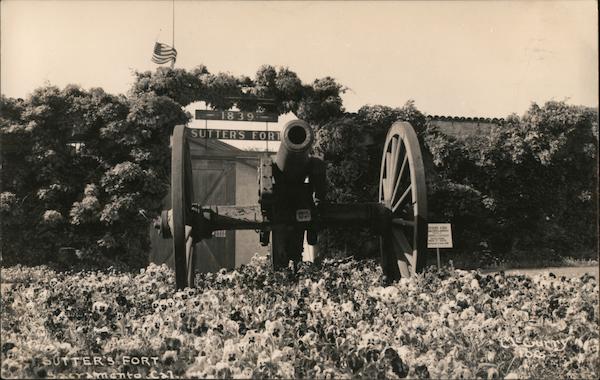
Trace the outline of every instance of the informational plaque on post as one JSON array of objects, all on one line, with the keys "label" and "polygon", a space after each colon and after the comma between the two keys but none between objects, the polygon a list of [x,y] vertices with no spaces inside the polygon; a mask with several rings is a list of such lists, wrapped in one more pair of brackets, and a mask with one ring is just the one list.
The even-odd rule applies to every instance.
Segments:
[{"label": "informational plaque on post", "polygon": [[451,227],[451,223],[428,223],[428,242],[427,244],[428,248],[453,248]]}]

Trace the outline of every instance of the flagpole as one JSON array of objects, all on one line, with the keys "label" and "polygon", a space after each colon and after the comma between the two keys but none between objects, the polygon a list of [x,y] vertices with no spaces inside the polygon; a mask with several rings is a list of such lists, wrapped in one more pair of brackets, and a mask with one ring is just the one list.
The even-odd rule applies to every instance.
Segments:
[{"label": "flagpole", "polygon": [[[172,0],[172,46],[174,50],[175,48],[174,38],[175,34],[175,10],[174,12],[175,6],[175,0]],[[175,60],[174,58],[171,64],[171,69],[173,69],[174,68]]]}]

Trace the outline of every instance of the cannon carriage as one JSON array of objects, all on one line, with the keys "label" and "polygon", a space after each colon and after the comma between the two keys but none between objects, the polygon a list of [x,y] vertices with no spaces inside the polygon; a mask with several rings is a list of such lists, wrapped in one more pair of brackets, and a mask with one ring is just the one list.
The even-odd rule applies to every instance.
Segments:
[{"label": "cannon carriage", "polygon": [[259,189],[257,203],[253,205],[201,205],[194,202],[191,160],[185,125],[179,125],[174,128],[172,138],[171,181],[172,208],[162,212],[156,224],[161,238],[172,239],[175,258],[176,285],[178,289],[194,286],[195,268],[203,263],[195,263],[194,247],[197,242],[211,237],[215,230],[257,230],[262,246],[271,245],[271,266],[276,270],[301,260],[305,233],[308,244],[313,245],[318,243],[319,232],[330,226],[369,227],[380,236],[381,263],[386,281],[391,282],[420,272],[426,266],[427,210],[426,188],[423,161],[416,133],[408,122],[396,122],[391,126],[385,140],[381,163],[378,199],[374,202],[345,204],[328,202],[327,196],[326,163],[321,159],[309,155],[314,139],[314,132],[308,124],[300,119],[286,123],[281,134],[281,146],[274,157],[264,156],[258,168]]}]

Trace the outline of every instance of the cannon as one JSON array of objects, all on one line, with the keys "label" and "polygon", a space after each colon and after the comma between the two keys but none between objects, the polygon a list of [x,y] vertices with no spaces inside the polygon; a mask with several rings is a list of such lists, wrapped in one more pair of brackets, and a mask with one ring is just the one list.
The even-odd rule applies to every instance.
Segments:
[{"label": "cannon", "polygon": [[328,227],[370,227],[380,238],[381,264],[386,282],[392,282],[422,271],[426,265],[427,243],[427,200],[423,160],[416,133],[408,122],[395,122],[388,131],[384,145],[381,163],[378,199],[374,202],[346,204],[328,202],[327,197],[326,164],[322,159],[309,155],[315,137],[312,128],[303,120],[292,120],[283,127],[281,145],[275,157],[263,156],[258,167],[259,191],[256,205],[201,205],[194,202],[191,160],[184,124],[174,127],[172,138],[171,181],[172,209],[162,211],[156,225],[161,236],[173,240],[177,289],[193,287],[196,267],[194,249],[196,243],[211,237],[214,230],[257,230],[262,245],[271,245],[270,258],[273,269],[277,270],[302,259],[304,235],[309,245],[317,245],[319,232]]}]

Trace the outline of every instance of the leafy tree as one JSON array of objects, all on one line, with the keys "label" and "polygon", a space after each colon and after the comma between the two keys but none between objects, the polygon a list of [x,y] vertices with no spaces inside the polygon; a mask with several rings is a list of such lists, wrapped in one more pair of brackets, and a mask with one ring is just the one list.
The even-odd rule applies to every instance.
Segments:
[{"label": "leafy tree", "polygon": [[[425,141],[438,173],[447,185],[430,188],[431,210],[436,218],[444,216],[459,229],[457,241],[462,242],[464,251],[475,251],[480,246],[487,247],[495,257],[516,260],[526,252],[529,257],[556,258],[561,255],[576,255],[581,251],[594,249],[595,243],[596,193],[598,140],[597,135],[597,110],[567,104],[563,102],[548,102],[542,107],[535,104],[521,117],[510,115],[504,124],[493,129],[489,135],[458,140],[444,134],[435,127],[428,127]],[[456,201],[452,199],[453,189],[469,189],[474,196],[468,208],[458,208],[459,213],[448,215]],[[460,236],[461,228],[469,237]],[[462,222],[458,222],[457,216],[462,216]]]},{"label": "leafy tree", "polygon": [[[523,254],[544,258],[578,254],[584,251],[593,251],[596,245],[598,128],[597,110],[558,102],[548,102],[543,107],[533,104],[523,117],[510,115],[504,124],[494,129],[487,135],[456,139],[434,125],[427,123],[425,116],[417,110],[413,102],[408,102],[404,107],[364,106],[355,114],[350,114],[323,125],[317,132],[316,151],[327,159],[332,201],[341,202],[372,201],[376,199],[383,142],[390,126],[397,120],[409,121],[417,131],[425,161],[428,192],[429,221],[452,223],[456,254],[468,254],[482,265],[505,259],[518,260]],[[335,231],[326,235],[330,248],[343,249],[345,243],[351,247],[348,253],[361,254],[367,236],[347,231]],[[372,145],[362,145],[365,135],[372,139]]]},{"label": "leafy tree", "polygon": [[156,215],[160,208],[160,201],[166,194],[169,156],[168,145],[170,131],[175,124],[187,122],[189,116],[183,112],[180,105],[165,97],[152,93],[130,98],[110,95],[99,89],[84,90],[71,85],[62,90],[50,86],[37,89],[26,101],[20,103],[2,97],[2,106],[10,111],[2,114],[0,121],[0,134],[3,146],[2,167],[2,240],[3,260],[8,264],[19,262],[29,264],[40,264],[52,259],[60,247],[74,247],[80,249],[83,255],[92,259],[106,258],[132,266],[144,265],[148,242],[147,232],[149,221],[139,213],[144,209],[148,215]]},{"label": "leafy tree", "polygon": [[339,84],[331,77],[326,77],[314,80],[311,86],[305,86],[303,90],[304,94],[302,99],[299,103],[297,113],[298,117],[314,125],[319,125],[343,116],[344,110],[342,103],[341,95],[346,90],[343,86]]},{"label": "leafy tree", "polygon": [[298,112],[299,103],[305,96],[305,89],[302,84],[302,83],[297,74],[287,68],[280,68],[277,73],[275,80],[276,98],[276,102],[278,105],[278,113],[281,114],[292,112],[294,113]]},{"label": "leafy tree", "polygon": [[[145,93],[153,93],[159,96],[166,96],[183,106],[199,101],[204,101],[213,109],[229,109],[234,106],[245,111],[254,111],[258,110],[284,114],[290,112],[315,125],[323,124],[343,115],[343,108],[341,96],[346,89],[330,77],[315,80],[310,84],[304,85],[296,73],[285,67],[276,67],[269,65],[263,65],[257,71],[253,80],[245,75],[237,77],[227,73],[211,74],[205,66],[201,65],[190,71],[162,67],[153,72],[135,72],[136,79],[130,91],[131,95],[138,96]],[[257,100],[257,98],[273,99],[270,104]]]},{"label": "leafy tree", "polygon": [[597,196],[597,168],[598,144],[597,109],[569,105],[564,102],[551,101],[541,107],[534,103],[522,118],[512,116],[504,128],[499,128],[492,133],[488,149],[483,152],[489,167],[495,174],[482,179],[486,191],[497,206],[495,213],[502,222],[505,242],[514,251],[539,249],[543,254],[568,254],[585,248],[590,249],[595,245],[596,236]]},{"label": "leafy tree", "polygon": [[[413,100],[409,100],[401,107],[392,108],[392,107],[377,105],[369,105],[361,107],[358,111],[356,117],[357,123],[363,126],[364,130],[371,142],[367,147],[368,151],[368,158],[367,181],[369,190],[367,194],[368,201],[375,201],[378,196],[379,175],[380,171],[383,147],[389,129],[394,122],[399,121],[405,121],[410,123],[416,131],[422,146],[426,122],[426,118],[416,107]],[[433,175],[434,171],[431,164],[431,160],[426,150],[423,150],[426,172]]]},{"label": "leafy tree", "polygon": [[198,94],[206,91],[207,79],[210,75],[204,66],[199,66],[191,72],[179,68],[175,69],[164,67],[159,67],[153,72],[148,71],[135,73],[135,81],[129,93],[134,96],[139,96],[143,94],[153,93],[158,96],[167,96],[184,107],[197,100]]},{"label": "leafy tree", "polygon": [[[394,108],[383,106],[364,106],[355,114],[347,113],[342,117],[321,125],[317,130],[316,135],[315,153],[323,157],[327,163],[327,173],[330,201],[341,203],[376,202],[378,196],[379,176],[383,146],[389,127],[397,120],[410,121],[418,131],[423,132],[425,123],[425,116],[417,110],[413,102],[409,101],[402,107]],[[362,256],[376,256],[378,251],[378,242],[370,230],[351,231],[346,229],[333,229],[322,234],[329,253],[342,250],[347,254]]]},{"label": "leafy tree", "polygon": [[[159,212],[168,187],[170,154],[169,137],[174,125],[186,123],[191,116],[183,111],[183,107],[195,101],[204,101],[213,108],[229,108],[235,105],[244,110],[254,110],[266,107],[255,100],[256,96],[275,98],[273,113],[297,112],[300,103],[310,94],[340,100],[334,104],[327,104],[327,114],[339,114],[341,107],[340,88],[331,77],[324,82],[315,80],[316,88],[303,85],[295,73],[286,68],[260,67],[254,80],[244,76],[236,77],[228,73],[211,74],[203,65],[192,70],[160,68],[152,72],[135,73],[135,80],[128,97],[110,95],[99,89],[83,90],[76,86],[68,86],[62,90],[52,86],[39,88],[25,101],[1,97],[0,134],[2,145],[2,189],[0,195],[3,262],[9,265],[14,263],[39,264],[53,259],[60,247],[70,246],[79,249],[83,256],[91,260],[103,260],[137,267],[145,264],[149,243],[147,233],[151,218]],[[317,104],[310,107],[317,113],[321,112]],[[312,122],[322,123],[317,117]]]},{"label": "leafy tree", "polygon": [[[387,129],[397,120],[407,120],[416,128],[426,165],[430,220],[452,222],[459,252],[483,250],[499,258],[530,251],[555,256],[593,249],[596,245],[598,130],[598,110],[551,101],[541,106],[535,104],[521,117],[513,115],[488,135],[457,140],[428,122],[411,100],[402,107],[364,106],[355,114],[344,112],[341,96],[346,89],[329,76],[305,85],[290,69],[261,66],[253,79],[224,73],[212,74],[202,65],[192,70],[160,68],[153,72],[137,73],[128,97],[110,95],[99,89],[83,90],[75,86],[38,88],[26,101],[0,97],[0,137],[2,145],[2,186],[0,204],[3,261],[9,263],[39,264],[51,258],[60,246],[76,246],[86,258],[102,257],[131,266],[143,266],[148,245],[148,218],[158,214],[169,183],[169,136],[174,125],[186,122],[190,117],[182,107],[196,101],[204,101],[211,107],[286,113],[293,112],[313,125],[317,138],[314,152],[326,158],[331,202],[369,202],[377,199],[381,154]],[[333,231],[327,235],[329,244],[352,254],[376,251],[376,245],[367,232]],[[257,98],[274,98],[274,104],[260,103]]]}]

